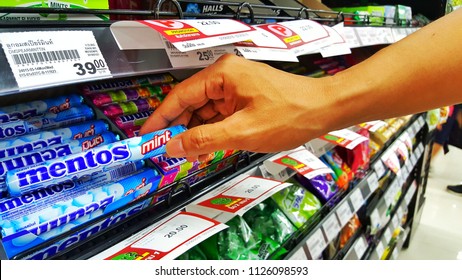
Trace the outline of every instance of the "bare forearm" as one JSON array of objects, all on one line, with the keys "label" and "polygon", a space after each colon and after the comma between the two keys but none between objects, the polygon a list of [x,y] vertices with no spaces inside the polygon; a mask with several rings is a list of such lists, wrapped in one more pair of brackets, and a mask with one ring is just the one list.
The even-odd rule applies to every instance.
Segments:
[{"label": "bare forearm", "polygon": [[419,112],[438,107],[462,102],[462,52],[460,48],[462,42],[462,9],[445,17],[414,33],[401,41],[383,49],[364,62],[353,67],[330,78],[332,94],[336,96],[337,108],[342,108],[334,114],[333,126],[348,126],[362,121],[379,119]]}]

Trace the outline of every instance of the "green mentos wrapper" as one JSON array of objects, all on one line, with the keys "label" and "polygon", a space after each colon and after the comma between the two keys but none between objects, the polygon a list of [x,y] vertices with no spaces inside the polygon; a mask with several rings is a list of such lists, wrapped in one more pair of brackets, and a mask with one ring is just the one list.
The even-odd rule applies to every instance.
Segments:
[{"label": "green mentos wrapper", "polygon": [[86,223],[120,208],[155,191],[160,181],[161,176],[154,169],[147,169],[106,185],[95,184],[93,180],[80,184],[70,181],[50,186],[19,197],[7,199],[0,201],[2,239],[2,243],[8,256],[13,256],[28,249],[65,232],[76,226]]},{"label": "green mentos wrapper", "polygon": [[33,101],[0,108],[0,125],[3,124],[20,120],[24,120],[41,115],[48,112],[54,113],[56,114],[63,111],[67,110],[72,107],[80,106],[83,100],[81,96],[74,94],[71,95],[58,97],[49,99]]},{"label": "green mentos wrapper", "polygon": [[7,188],[10,193],[17,193],[24,194],[40,187],[44,187],[51,182],[58,182],[68,180],[75,180],[81,177],[107,170],[112,167],[127,163],[151,158],[165,153],[165,145],[170,139],[186,130],[184,126],[179,125],[140,136],[119,141],[106,145],[100,146],[85,152],[75,154],[52,160],[26,168],[7,172],[6,177]]},{"label": "green mentos wrapper", "polygon": [[47,113],[41,116],[37,116],[26,120],[20,120],[4,124],[0,124],[0,140],[20,136],[42,130],[63,127],[73,124],[90,120],[94,118],[94,112],[89,106],[85,105],[71,108],[67,110],[57,113]]},{"label": "green mentos wrapper", "polygon": [[302,227],[322,206],[320,201],[310,192],[301,186],[295,181],[295,180],[291,179],[286,182],[294,184],[291,186],[286,188],[271,196],[271,197],[276,203],[279,207],[295,226],[298,228]]}]

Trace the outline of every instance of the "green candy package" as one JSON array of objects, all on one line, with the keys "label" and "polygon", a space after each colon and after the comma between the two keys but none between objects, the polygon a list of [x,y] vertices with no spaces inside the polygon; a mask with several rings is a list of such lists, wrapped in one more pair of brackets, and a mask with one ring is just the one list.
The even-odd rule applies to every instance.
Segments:
[{"label": "green candy package", "polygon": [[207,257],[200,247],[201,246],[196,245],[181,255],[176,258],[178,260],[207,260]]},{"label": "green candy package", "polygon": [[293,184],[275,194],[271,197],[278,206],[282,211],[294,225],[298,228],[302,227],[322,206],[321,202],[317,197],[307,190],[302,186],[295,179],[291,178],[285,182]]}]

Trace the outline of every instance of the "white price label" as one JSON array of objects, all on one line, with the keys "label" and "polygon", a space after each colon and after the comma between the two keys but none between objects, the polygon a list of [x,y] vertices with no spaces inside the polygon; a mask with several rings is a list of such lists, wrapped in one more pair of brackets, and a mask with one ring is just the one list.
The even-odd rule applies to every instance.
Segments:
[{"label": "white price label", "polygon": [[338,218],[340,222],[340,226],[342,227],[347,224],[350,219],[353,215],[353,212],[352,212],[349,204],[348,201],[345,201],[339,206],[336,212]]},{"label": "white price label", "polygon": [[354,246],[354,250],[359,260],[363,256],[367,249],[367,244],[364,238],[361,236],[357,241]]},{"label": "white price label", "polygon": [[402,186],[404,182],[403,175],[403,170],[402,168],[397,172],[395,181],[396,181],[397,186]]},{"label": "white price label", "polygon": [[416,151],[413,153],[412,152],[410,159],[413,166],[415,166],[417,162]]},{"label": "white price label", "polygon": [[[399,220],[398,215],[394,215],[391,222],[392,222],[392,225],[394,229],[398,228],[399,225],[400,227],[400,218]],[[397,208],[400,209],[402,208]]]},{"label": "white price label", "polygon": [[379,258],[379,260],[382,256],[385,250],[383,243],[380,241],[379,241],[376,247],[375,253],[376,252]]},{"label": "white price label", "polygon": [[345,27],[344,29],[344,33],[345,39],[347,43],[350,48],[354,48],[361,47],[361,43],[355,30],[357,29],[353,27]]},{"label": "white price label", "polygon": [[399,252],[397,248],[395,246],[395,248],[392,253],[392,256],[393,260],[397,260],[399,255]]},{"label": "white price label", "polygon": [[381,177],[385,174],[386,171],[385,166],[382,161],[383,160],[381,160],[377,161],[374,165],[374,169],[379,179]]},{"label": "white price label", "polygon": [[426,122],[423,116],[421,116],[418,118],[419,126],[420,126],[419,129],[425,126]]},{"label": "white price label", "polygon": [[328,26],[323,27],[328,31],[330,39],[332,44],[328,46],[321,48],[320,52],[323,57],[328,57],[340,55],[350,54],[351,50],[345,40],[344,35],[344,26],[343,22],[332,27]]},{"label": "white price label", "polygon": [[162,37],[163,42],[168,56],[173,67],[175,68],[194,67],[207,66],[214,63],[218,58],[227,53],[239,54],[234,45],[228,45],[213,47],[206,49],[195,50],[183,52],[179,50],[171,43]]},{"label": "white price label", "polygon": [[326,136],[322,136],[321,139],[322,139],[335,144],[346,148],[351,150],[361,143],[368,141],[368,138],[359,134],[348,129],[341,129],[343,130],[338,130],[329,132]]},{"label": "white price label", "polygon": [[358,187],[350,196],[350,200],[353,206],[354,210],[354,212],[356,212],[360,209],[364,202],[364,199],[360,189]]},{"label": "white price label", "polygon": [[371,223],[372,228],[380,228],[381,224],[381,220],[379,211],[377,210],[379,209],[374,209],[370,215]]},{"label": "white price label", "polygon": [[384,232],[384,237],[386,241],[386,243],[389,243],[392,237],[392,232],[389,227],[387,227]]},{"label": "white price label", "polygon": [[306,244],[307,244],[309,253],[310,253],[311,259],[316,259],[320,256],[321,256],[323,250],[326,248],[327,244],[322,232],[321,229],[317,229],[307,241]]},{"label": "white price label", "polygon": [[379,183],[377,175],[375,172],[371,172],[370,176],[367,179],[368,185],[371,193],[372,193],[379,187]]},{"label": "white price label", "polygon": [[410,172],[409,169],[410,171],[410,164],[411,166],[410,160],[408,160],[402,169],[404,181],[406,181],[409,176]]},{"label": "white price label", "polygon": [[370,46],[376,44],[376,42],[372,36],[370,35],[374,35],[370,32],[372,28],[372,32],[373,31],[373,27],[358,27],[357,26],[356,31],[361,42],[361,46]]},{"label": "white price label", "polygon": [[383,196],[387,206],[389,206],[393,204],[394,202],[394,191],[391,187],[390,185],[390,187],[384,194],[384,196]]},{"label": "white price label", "polygon": [[340,225],[338,222],[336,215],[330,215],[324,222],[322,226],[323,229],[325,234],[326,234],[327,240],[329,242],[335,238],[337,236],[341,229]]},{"label": "white price label", "polygon": [[401,222],[400,222],[402,219],[404,215],[403,208],[401,207],[400,206],[397,210],[397,214],[395,216],[398,221],[398,225],[397,226],[401,224]]},{"label": "white price label", "polygon": [[398,27],[396,28],[392,28],[392,32],[395,43],[396,42],[406,37],[407,35],[406,28],[402,28]]},{"label": "white price label", "polygon": [[413,182],[409,188],[407,192],[405,197],[406,205],[410,205],[409,204],[413,197],[416,191],[417,187],[415,182]]},{"label": "white price label", "polygon": [[418,147],[418,153],[419,151],[418,157],[420,157],[424,151],[424,147],[422,143],[420,143]]},{"label": "white price label", "polygon": [[92,31],[41,31],[39,32],[22,32],[0,33],[0,41],[14,76],[20,89],[24,89],[38,86],[62,84],[66,82],[79,81],[91,79],[112,78],[110,70],[101,52]]}]

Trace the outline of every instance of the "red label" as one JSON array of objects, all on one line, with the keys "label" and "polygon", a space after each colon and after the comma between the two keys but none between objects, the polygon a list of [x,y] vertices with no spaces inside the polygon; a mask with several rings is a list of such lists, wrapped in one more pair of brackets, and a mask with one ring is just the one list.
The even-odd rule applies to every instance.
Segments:
[{"label": "red label", "polygon": [[219,195],[199,203],[197,204],[206,207],[215,209],[226,212],[234,213],[246,206],[254,201],[254,199],[250,198],[236,197],[223,195]]},{"label": "red label", "polygon": [[142,21],[140,22],[154,29],[163,35],[166,39],[172,43],[180,42],[189,40],[193,40],[210,37],[201,32],[196,28],[189,25],[185,23],[173,20],[159,20],[155,21]]},{"label": "red label", "polygon": [[298,160],[288,156],[285,156],[278,159],[274,160],[274,162],[288,167],[294,170],[300,174],[304,175],[310,172],[314,171],[314,169],[299,161]]}]

